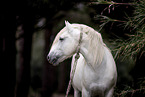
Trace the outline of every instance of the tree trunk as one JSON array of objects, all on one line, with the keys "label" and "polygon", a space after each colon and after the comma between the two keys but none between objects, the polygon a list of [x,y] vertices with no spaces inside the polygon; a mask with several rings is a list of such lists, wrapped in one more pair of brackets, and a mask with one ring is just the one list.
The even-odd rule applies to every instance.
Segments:
[{"label": "tree trunk", "polygon": [[34,17],[30,15],[29,16],[25,16],[20,19],[22,19],[23,31],[23,32],[20,38],[22,38],[22,42],[21,40],[22,43],[20,44],[22,49],[21,48],[20,57],[20,64],[19,62],[20,71],[18,77],[17,88],[16,97],[27,97],[28,95],[30,83],[30,67],[31,53],[32,37],[32,36],[34,29]]},{"label": "tree trunk", "polygon": [[43,67],[43,71],[42,86],[42,97],[51,97],[53,92],[54,92],[56,79],[56,75],[55,70],[56,72],[56,67],[55,67],[48,63],[47,59],[47,55],[49,51],[51,42],[50,38],[51,40],[52,30],[51,32],[52,28],[52,25],[50,24],[48,25],[47,25],[45,33],[45,52],[44,57],[45,63]]},{"label": "tree trunk", "polygon": [[1,13],[0,19],[1,35],[0,42],[1,40],[1,45],[2,49],[1,47],[0,52],[2,54],[1,59],[2,60],[1,63],[1,69],[2,73],[1,80],[2,80],[1,84],[3,85],[0,85],[5,87],[2,87],[2,91],[3,91],[1,95],[5,96],[6,97],[14,97],[15,86],[16,78],[16,73],[15,66],[16,68],[15,64],[16,56],[15,37],[16,27],[15,23],[16,19],[15,15],[5,14],[5,15]]}]

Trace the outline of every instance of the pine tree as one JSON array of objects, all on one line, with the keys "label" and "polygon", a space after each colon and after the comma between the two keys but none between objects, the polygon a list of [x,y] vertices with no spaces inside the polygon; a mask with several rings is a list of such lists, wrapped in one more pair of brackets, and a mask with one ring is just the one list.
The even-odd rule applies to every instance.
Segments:
[{"label": "pine tree", "polygon": [[[100,28],[99,30],[100,32],[105,29],[117,29],[115,35],[116,33],[119,34],[114,36],[118,36],[112,42],[115,46],[112,51],[114,52],[114,57],[116,60],[121,57],[123,57],[123,59],[128,58],[130,58],[134,60],[135,66],[131,73],[133,77],[133,81],[134,82],[125,84],[126,85],[124,89],[119,89],[117,86],[115,93],[115,97],[131,97],[143,97],[145,94],[144,95],[145,87],[145,74],[144,70],[145,56],[145,0],[120,0],[93,0],[95,1],[90,0],[92,1],[88,4],[90,5],[98,11],[95,12],[100,12],[100,14],[96,13],[98,14],[94,17],[94,20],[100,21]],[[131,7],[131,10],[122,12],[122,11],[117,9],[119,9],[120,6]],[[118,10],[119,12],[117,13],[120,15],[116,15],[112,14],[114,10]],[[105,31],[108,33],[109,31],[110,30]],[[121,30],[121,31],[118,30],[122,29]],[[95,7],[98,6],[100,7]],[[102,9],[101,11],[99,10]],[[123,15],[121,14],[124,13]]]},{"label": "pine tree", "polygon": [[[145,54],[145,45],[144,47],[145,41],[145,0],[135,0],[131,2],[132,1],[125,3],[127,2],[124,2],[118,3],[113,0],[93,0],[95,1],[90,0],[92,1],[88,4],[91,5],[107,5],[107,6],[101,13],[96,15],[95,18],[96,19],[100,21],[101,21],[100,27],[99,31],[101,31],[105,26],[111,22],[117,22],[123,26],[125,30],[130,30],[130,32],[129,33],[125,33],[129,38],[126,39],[128,40],[121,39],[123,38],[115,39],[117,40],[113,43],[116,44],[116,49],[114,50],[116,54],[115,53],[115,58],[120,57],[118,56],[124,55],[126,57],[128,56],[133,57],[135,58],[137,54],[141,53],[140,54],[140,57],[144,52]],[[133,12],[132,16],[130,16],[126,13],[124,12],[126,16],[127,17],[123,19],[125,20],[120,20],[115,18],[115,19],[110,17],[106,15],[103,15],[103,12],[105,12],[105,10],[108,10],[108,13],[111,14],[111,10],[113,10],[115,9],[117,5],[127,6],[132,6],[134,8],[134,12]]]}]

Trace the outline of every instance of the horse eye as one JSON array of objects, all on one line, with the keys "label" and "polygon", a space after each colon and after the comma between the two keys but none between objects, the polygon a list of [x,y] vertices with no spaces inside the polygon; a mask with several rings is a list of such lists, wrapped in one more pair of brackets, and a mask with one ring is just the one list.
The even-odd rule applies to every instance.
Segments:
[{"label": "horse eye", "polygon": [[65,39],[60,37],[59,40],[62,41]]}]

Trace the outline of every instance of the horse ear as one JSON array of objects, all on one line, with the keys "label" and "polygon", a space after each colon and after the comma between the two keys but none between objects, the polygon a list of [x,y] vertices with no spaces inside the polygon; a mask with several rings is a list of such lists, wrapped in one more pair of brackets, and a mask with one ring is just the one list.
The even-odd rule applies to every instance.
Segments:
[{"label": "horse ear", "polygon": [[69,32],[72,32],[73,28],[71,24],[67,21],[65,21],[65,23],[66,27]]}]

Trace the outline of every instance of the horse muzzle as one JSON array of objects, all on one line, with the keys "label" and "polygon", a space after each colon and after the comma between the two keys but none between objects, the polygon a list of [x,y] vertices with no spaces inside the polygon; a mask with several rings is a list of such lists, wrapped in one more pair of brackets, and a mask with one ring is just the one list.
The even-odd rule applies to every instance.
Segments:
[{"label": "horse muzzle", "polygon": [[47,59],[49,62],[49,63],[54,65],[55,66],[59,64],[58,59],[60,58],[57,56],[48,55],[47,58]]}]

